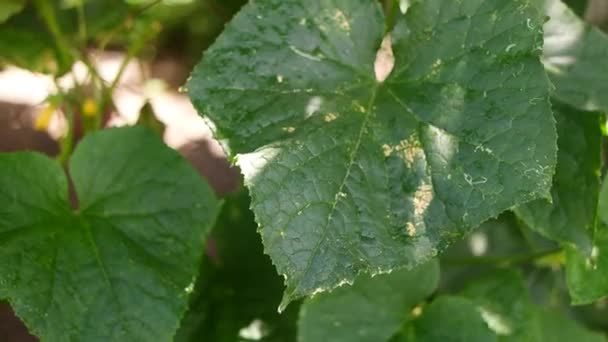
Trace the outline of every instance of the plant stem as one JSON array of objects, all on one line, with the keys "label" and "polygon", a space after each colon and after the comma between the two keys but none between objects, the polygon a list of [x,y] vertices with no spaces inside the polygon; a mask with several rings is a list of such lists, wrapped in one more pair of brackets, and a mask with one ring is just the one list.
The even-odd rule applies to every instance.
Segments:
[{"label": "plant stem", "polygon": [[[60,153],[57,158],[61,165],[65,165],[68,161],[71,154],[73,148],[74,128],[74,111],[73,111],[70,103],[64,99],[62,99],[62,102],[66,117],[67,121],[67,132],[65,137],[61,138],[60,145]],[[59,83],[58,78],[54,78],[54,82],[58,93],[64,95],[64,91]]]},{"label": "plant stem", "polygon": [[72,50],[68,41],[64,36],[59,25],[53,8],[50,1],[44,0],[35,0],[34,3],[39,14],[42,18],[49,31],[53,37],[59,54],[60,64],[65,67],[71,59],[71,55],[73,54]]},{"label": "plant stem", "polygon": [[116,26],[105,38],[101,40],[99,46],[99,50],[103,52],[112,39],[121,31],[127,27],[129,22],[131,22],[146,11],[159,4],[164,0],[156,0],[152,2],[133,10],[121,24]]},{"label": "plant stem", "polygon": [[86,20],[84,8],[84,0],[81,0],[78,4],[77,10],[78,12],[78,26],[80,38],[82,42],[83,46],[83,48],[86,48],[87,41],[88,37],[87,30]]},{"label": "plant stem", "polygon": [[465,266],[466,265],[488,265],[505,266],[529,263],[541,258],[562,253],[562,249],[560,248],[553,249],[539,252],[500,256],[492,256],[457,258],[450,258],[442,259],[442,262],[449,265]]},{"label": "plant stem", "polygon": [[386,17],[386,21],[385,34],[387,34],[391,32],[395,24],[395,20],[397,13],[399,9],[398,2],[400,0],[385,0],[384,3],[384,10]]}]

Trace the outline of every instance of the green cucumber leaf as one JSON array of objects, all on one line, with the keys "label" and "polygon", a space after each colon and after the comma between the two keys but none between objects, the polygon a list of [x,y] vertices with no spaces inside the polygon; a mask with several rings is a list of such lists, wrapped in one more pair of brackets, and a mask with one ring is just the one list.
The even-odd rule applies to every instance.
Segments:
[{"label": "green cucumber leaf", "polygon": [[305,301],[301,308],[300,317],[298,325],[298,342],[313,342],[326,340],[331,336],[331,341],[340,342],[388,341],[400,328],[411,310],[421,301],[432,293],[437,287],[439,279],[439,268],[438,263],[435,259],[427,263],[411,270],[399,270],[390,274],[373,277],[363,275],[357,278],[352,286],[344,286],[336,289],[331,292],[318,295]]},{"label": "green cucumber leaf", "polygon": [[252,207],[262,235],[264,246],[287,285],[281,309],[294,299],[332,289],[355,278],[361,272],[376,274],[421,264],[486,220],[515,205],[548,195],[556,159],[556,134],[549,104],[549,83],[540,60],[543,23],[535,7],[527,1],[471,0],[464,2],[433,0],[413,3],[404,16],[400,16],[391,43],[395,61],[393,72],[382,82],[392,63],[389,38],[375,63],[383,36],[385,19],[376,0],[261,0],[249,2],[226,28],[195,69],[187,87],[194,106],[214,123],[217,137],[224,140],[227,149],[241,167],[252,196]]},{"label": "green cucumber leaf", "polygon": [[583,342],[606,342],[607,340],[605,336],[599,333],[591,331],[566,315],[562,312],[551,311],[547,310],[538,310],[537,315],[541,325],[542,339],[539,341],[562,342],[570,342],[574,341]]},{"label": "green cucumber leaf", "polygon": [[460,295],[470,299],[476,304],[488,326],[505,342],[509,341],[518,342],[530,341],[531,342],[542,341],[541,337],[540,324],[536,315],[536,309],[530,297],[527,286],[522,276],[514,270],[493,273],[482,279],[472,282]]},{"label": "green cucumber leaf", "polygon": [[559,151],[557,168],[552,191],[552,203],[542,199],[517,207],[515,211],[522,220],[534,230],[549,238],[570,246],[575,246],[584,252],[590,253],[592,246],[592,240],[598,214],[597,203],[599,194],[600,182],[599,175],[602,161],[601,152],[602,137],[601,124],[601,116],[596,113],[586,113],[565,105],[554,103],[554,111],[557,121]]},{"label": "green cucumber leaf", "polygon": [[543,62],[550,78],[556,88],[554,96],[561,101],[585,111],[608,111],[608,81],[608,58],[608,35],[580,18],[565,4],[560,0],[534,0],[542,7],[550,20],[544,25],[545,39]]},{"label": "green cucumber leaf", "polygon": [[608,297],[608,228],[604,226],[598,228],[595,237],[594,246],[590,254],[583,253],[573,248],[566,248],[566,278],[571,298],[573,304],[588,304],[604,298]]},{"label": "green cucumber leaf", "polygon": [[249,326],[262,337],[259,341],[272,341],[281,342],[296,341],[295,327],[298,310],[297,306],[290,307],[285,313],[279,315],[275,307],[280,303],[283,283],[270,261],[269,257],[263,254],[263,248],[252,213],[249,209],[250,201],[246,191],[227,197],[216,224],[209,236],[209,247],[202,263],[200,273],[188,311],[175,338],[175,342],[197,342],[201,341],[232,342],[239,340],[239,336],[244,334]]},{"label": "green cucumber leaf", "polygon": [[427,307],[424,308],[421,316],[406,327],[404,334],[400,341],[409,342],[486,342],[498,341],[497,335],[492,331],[483,317],[482,311],[470,300],[462,297],[450,296],[444,296],[437,299]]},{"label": "green cucumber leaf", "polygon": [[78,198],[78,209],[72,210],[68,198],[68,180],[58,163],[40,154],[27,152],[0,155],[0,298],[7,298],[18,315],[32,332],[44,341],[169,341],[177,329],[179,321],[186,308],[193,281],[196,276],[206,234],[215,219],[219,204],[210,188],[194,169],[174,151],[170,149],[152,132],[142,128],[121,128],[101,131],[88,136],[77,146],[70,163],[70,173]]}]

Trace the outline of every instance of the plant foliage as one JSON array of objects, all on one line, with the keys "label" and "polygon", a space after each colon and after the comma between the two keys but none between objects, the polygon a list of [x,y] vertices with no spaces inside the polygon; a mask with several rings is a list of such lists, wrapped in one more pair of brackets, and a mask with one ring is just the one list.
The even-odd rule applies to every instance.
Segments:
[{"label": "plant foliage", "polygon": [[[581,19],[588,1],[534,0],[272,0],[179,2],[146,0],[10,0],[0,3],[0,63],[50,75],[56,84],[35,124],[43,130],[59,111],[67,125],[56,160],[35,152],[0,153],[0,298],[7,301],[32,334],[44,341],[368,341],[372,342],[439,341],[605,341],[608,330],[608,230],[607,133],[608,35]],[[164,130],[148,97],[135,127],[106,128],[123,71],[134,57],[149,58],[168,41],[163,24],[189,42],[197,33],[206,38],[185,47],[199,50],[209,45],[185,86],[191,102],[210,125],[232,163],[240,167],[245,188],[221,201],[185,158],[165,145],[158,135]],[[96,67],[93,55],[111,48],[126,51],[116,77],[108,81]],[[86,68],[86,80],[74,78],[75,65]],[[59,78],[71,74],[75,84],[66,90]]]}]

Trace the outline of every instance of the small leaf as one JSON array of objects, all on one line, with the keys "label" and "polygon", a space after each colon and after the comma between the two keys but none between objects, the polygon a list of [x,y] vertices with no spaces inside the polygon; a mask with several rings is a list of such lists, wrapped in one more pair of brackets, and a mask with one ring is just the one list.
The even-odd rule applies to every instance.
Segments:
[{"label": "small leaf", "polygon": [[504,271],[499,273],[495,273],[483,279],[475,281],[464,290],[461,295],[473,301],[477,306],[487,324],[497,335],[501,336],[501,341],[540,341],[541,332],[534,306],[529,295],[527,287],[521,275],[515,271]]},{"label": "small leaf", "polygon": [[592,237],[595,229],[597,217],[597,205],[600,182],[601,152],[602,136],[600,115],[596,113],[585,113],[566,105],[555,103],[554,108],[559,136],[558,143],[559,148],[557,169],[551,194],[552,204],[545,200],[538,200],[518,207],[515,211],[522,220],[533,229],[549,238],[570,246],[575,246],[584,252],[589,253],[592,247]]},{"label": "small leaf", "polygon": [[482,318],[482,313],[472,301],[461,297],[445,296],[439,298],[425,308],[420,318],[412,322],[406,329],[403,341],[430,342],[487,342],[498,341],[497,335],[489,328],[487,322]]},{"label": "small leaf", "polygon": [[77,147],[70,162],[71,177],[78,195],[79,209],[71,211],[68,199],[68,181],[59,164],[41,155],[33,153],[0,154],[0,298],[8,298],[15,311],[33,333],[45,341],[170,341],[188,302],[188,288],[195,278],[206,233],[215,219],[219,204],[209,187],[191,166],[152,133],[142,128],[122,128],[102,131],[87,136]]},{"label": "small leaf", "polygon": [[583,253],[573,248],[567,248],[566,269],[566,276],[568,287],[573,304],[588,304],[604,298],[608,297],[608,228],[603,226],[596,231],[594,246],[590,253]]},{"label": "small leaf", "polygon": [[574,320],[568,317],[564,313],[545,310],[538,310],[538,319],[540,320],[542,335],[541,341],[560,342],[570,342],[574,341],[585,342],[606,342],[606,337],[599,333],[593,332],[589,330]]},{"label": "small leaf", "polygon": [[287,282],[283,305],[294,299],[335,288],[345,282],[352,282],[361,271],[376,274],[421,264],[484,221],[517,204],[548,196],[556,158],[556,132],[548,102],[549,84],[540,60],[542,35],[540,15],[528,1],[468,0],[464,2],[430,0],[413,3],[404,16],[400,16],[391,37],[395,65],[385,82],[376,78],[374,67],[383,36],[385,19],[377,0],[263,0],[249,2],[231,22],[194,71],[187,88],[195,107],[214,122],[218,139],[226,139],[243,172],[252,196],[252,205],[267,252]]},{"label": "small leaf", "polygon": [[338,342],[375,341],[379,342],[386,341],[397,332],[414,306],[432,293],[437,288],[439,277],[439,269],[437,260],[433,260],[412,270],[399,270],[390,274],[373,277],[363,275],[357,278],[352,286],[343,286],[328,293],[318,295],[306,301],[301,308],[298,330],[299,342],[313,342],[327,340]]},{"label": "small leaf", "polygon": [[556,88],[554,96],[561,101],[585,111],[608,111],[608,81],[608,58],[608,35],[580,18],[560,0],[535,0],[544,10],[550,20],[544,25],[545,37],[544,54],[543,61],[550,78]]}]

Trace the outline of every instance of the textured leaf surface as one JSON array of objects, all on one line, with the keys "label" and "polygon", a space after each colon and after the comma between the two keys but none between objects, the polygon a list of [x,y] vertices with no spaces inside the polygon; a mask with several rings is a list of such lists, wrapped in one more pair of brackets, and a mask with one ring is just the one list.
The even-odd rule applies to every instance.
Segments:
[{"label": "textured leaf surface", "polygon": [[522,276],[514,271],[506,271],[499,273],[495,273],[488,277],[474,282],[463,291],[461,295],[472,300],[477,306],[488,326],[504,341],[522,342],[527,341],[542,341],[539,321],[536,315],[536,310],[529,296],[528,290]]},{"label": "textured leaf surface", "polygon": [[405,17],[399,18],[393,38],[394,69],[385,82],[376,81],[374,66],[384,30],[384,17],[376,0],[260,0],[250,2],[231,22],[195,70],[188,87],[194,105],[214,122],[218,137],[226,140],[231,154],[236,154],[252,196],[252,208],[261,227],[265,250],[287,282],[284,304],[295,298],[330,289],[354,279],[362,270],[375,274],[422,263],[475,226],[517,204],[548,195],[555,162],[556,134],[548,102],[548,82],[539,59],[542,45],[542,23],[535,8],[526,1],[471,0],[463,2],[432,0],[412,4]]},{"label": "textured leaf surface", "polygon": [[571,248],[567,249],[566,270],[567,283],[573,304],[586,304],[591,303],[603,298],[608,297],[608,228],[603,226],[597,230],[595,238],[594,246],[590,254],[586,254]]},{"label": "textured leaf surface", "polygon": [[23,9],[25,5],[25,0],[3,0],[0,4],[0,23],[5,21],[13,15],[17,13]]},{"label": "textured leaf surface", "polygon": [[72,212],[68,200],[68,183],[60,165],[40,154],[24,153],[0,155],[0,298],[8,298],[17,314],[24,320],[30,331],[46,341],[170,341],[187,304],[189,286],[196,275],[206,233],[216,216],[218,203],[209,187],[179,155],[164,145],[152,132],[139,128],[123,128],[104,131],[89,136],[78,145],[70,164],[71,177],[78,195],[79,209]]},{"label": "textured leaf surface", "polygon": [[602,161],[601,152],[602,136],[600,115],[596,113],[585,113],[566,105],[554,104],[554,113],[557,120],[558,136],[558,162],[551,193],[552,202],[542,199],[517,207],[516,212],[521,219],[533,229],[547,237],[568,245],[577,247],[588,254],[591,250],[593,233],[595,229],[597,218],[597,203],[599,194],[600,182],[599,174]]},{"label": "textured leaf surface", "polygon": [[182,321],[181,327],[176,337],[175,342],[197,342],[201,341],[228,342],[238,341],[240,332],[253,323],[253,327],[258,327],[262,341],[290,342],[296,339],[295,326],[297,318],[298,307],[294,305],[280,316],[276,310],[281,298],[283,287],[282,279],[276,272],[268,256],[263,254],[263,248],[252,213],[249,209],[250,201],[245,190],[239,194],[233,195],[226,199],[216,225],[209,236],[207,252],[202,264],[199,277],[188,312]]},{"label": "textured leaf surface", "polygon": [[482,313],[472,301],[461,297],[445,296],[447,297],[441,297],[425,308],[421,317],[415,321],[406,331],[406,337],[402,341],[433,342],[487,342],[498,341],[497,335],[490,329],[482,317]]},{"label": "textured leaf surface", "polygon": [[371,278],[367,275],[363,275],[356,279],[354,285],[341,287],[329,293],[318,295],[306,301],[302,306],[298,326],[299,342],[313,342],[327,340],[331,335],[331,341],[337,342],[374,341],[378,342],[387,341],[398,331],[414,306],[424,299],[436,289],[439,278],[439,269],[437,260],[432,261],[411,270],[400,270],[392,273]]},{"label": "textured leaf surface", "polygon": [[543,60],[547,71],[556,89],[554,94],[559,100],[586,111],[608,110],[608,81],[608,58],[608,35],[597,28],[585,22],[579,17],[560,0],[533,0],[541,4],[550,20],[544,25],[545,36],[544,55]]}]

